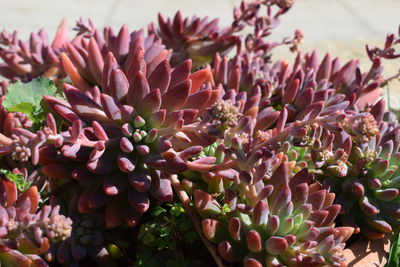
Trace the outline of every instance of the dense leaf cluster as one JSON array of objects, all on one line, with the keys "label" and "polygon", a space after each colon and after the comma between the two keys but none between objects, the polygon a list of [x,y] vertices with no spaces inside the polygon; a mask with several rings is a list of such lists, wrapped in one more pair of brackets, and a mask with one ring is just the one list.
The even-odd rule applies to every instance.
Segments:
[{"label": "dense leaf cluster", "polygon": [[[394,114],[387,109],[380,89],[398,76],[384,77],[382,59],[394,59],[399,56],[396,50],[399,39],[393,34],[387,36],[384,48],[366,47],[372,65],[363,73],[356,58],[344,64],[327,53],[321,61],[316,51],[304,54],[299,51],[293,63],[280,60],[271,62],[271,54],[276,46],[287,45],[292,52],[297,52],[303,36],[300,30],[279,42],[269,41],[269,35],[293,4],[292,0],[256,0],[243,2],[233,10],[233,24],[223,28],[214,20],[198,17],[184,18],[179,11],[173,18],[158,17],[158,25],[151,23],[148,28],[130,32],[125,24],[118,32],[108,27],[99,31],[91,20],[79,20],[75,26],[76,35],[69,40],[66,22],[62,22],[52,43],[43,30],[32,34],[27,42],[6,31],[0,32],[0,72],[3,80],[0,87],[0,266],[11,266],[247,266],[346,266],[345,249],[359,234],[371,239],[380,239],[400,231],[400,127]],[[397,264],[398,240],[397,235],[389,257],[390,264]]]}]

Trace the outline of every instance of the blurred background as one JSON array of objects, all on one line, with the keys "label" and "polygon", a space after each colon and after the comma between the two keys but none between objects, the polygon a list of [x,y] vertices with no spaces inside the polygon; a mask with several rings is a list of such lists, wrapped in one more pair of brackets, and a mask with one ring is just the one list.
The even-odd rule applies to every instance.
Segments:
[{"label": "blurred background", "polygon": [[[343,62],[353,58],[360,58],[364,70],[368,69],[370,63],[365,53],[365,43],[382,46],[384,42],[386,34],[390,32],[397,32],[400,22],[400,0],[295,0],[294,6],[288,13],[281,17],[281,24],[270,37],[273,40],[280,40],[285,37],[292,37],[295,29],[301,29],[305,37],[304,41],[300,48],[304,53],[316,49],[322,54],[329,52],[334,56],[339,56]],[[117,28],[126,23],[131,30],[145,27],[149,22],[157,20],[157,13],[161,12],[165,17],[174,15],[177,10],[181,10],[184,16],[190,16],[196,14],[200,16],[219,17],[221,26],[230,25],[233,7],[239,5],[241,0],[98,0],[0,0],[0,29],[17,30],[24,39],[28,37],[30,32],[45,28],[51,38],[62,18],[67,18],[71,30],[78,18],[91,18],[98,28],[107,25]],[[400,83],[392,83],[390,87],[396,94],[392,94],[391,101],[393,105],[400,107]],[[274,53],[274,58],[290,60],[295,56],[285,47],[281,47]],[[386,72],[388,76],[397,72],[400,67],[400,60],[386,61]]]}]

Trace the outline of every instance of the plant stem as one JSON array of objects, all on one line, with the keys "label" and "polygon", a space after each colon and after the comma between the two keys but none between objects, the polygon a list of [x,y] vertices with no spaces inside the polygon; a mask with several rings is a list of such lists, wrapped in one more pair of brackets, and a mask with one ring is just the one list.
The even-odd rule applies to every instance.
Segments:
[{"label": "plant stem", "polygon": [[193,224],[197,233],[204,244],[212,256],[219,267],[226,267],[219,255],[214,245],[208,240],[204,236],[202,232],[201,225],[200,221],[197,215],[193,209],[190,205],[190,200],[188,196],[182,187],[178,179],[177,175],[169,175],[169,179],[178,197],[187,213]]}]

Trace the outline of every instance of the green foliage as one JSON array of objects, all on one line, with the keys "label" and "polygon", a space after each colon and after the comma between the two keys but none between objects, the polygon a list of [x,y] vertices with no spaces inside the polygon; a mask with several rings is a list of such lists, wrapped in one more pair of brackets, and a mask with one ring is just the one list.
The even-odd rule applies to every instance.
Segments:
[{"label": "green foliage", "polygon": [[8,178],[6,179],[8,179],[15,183],[17,188],[20,192],[24,192],[25,191],[30,187],[31,183],[31,182],[26,181],[22,175],[13,173],[10,171],[1,169],[0,172]]},{"label": "green foliage", "polygon": [[393,237],[390,249],[388,258],[388,262],[386,263],[385,267],[396,267],[400,266],[400,261],[399,257],[400,257],[399,253],[400,237],[400,232],[396,232]]},{"label": "green foliage", "polygon": [[171,205],[171,207],[170,212],[172,216],[179,217],[181,214],[185,212],[185,211],[181,204],[179,203],[175,205]]},{"label": "green foliage", "polygon": [[34,124],[34,127],[43,122],[47,113],[48,113],[48,109],[42,100],[43,96],[47,95],[59,98],[64,99],[63,93],[57,88],[54,82],[46,78],[41,77],[31,81],[27,83],[23,83],[19,81],[15,83],[8,86],[7,93],[4,100],[2,104],[7,111],[18,112],[26,114],[30,120],[32,120]]},{"label": "green foliage", "polygon": [[154,248],[158,250],[169,249],[176,249],[177,242],[182,238],[187,242],[192,243],[197,237],[194,232],[187,232],[191,227],[191,221],[185,216],[181,216],[186,212],[180,203],[174,203],[165,205],[169,208],[168,210],[162,207],[156,207],[150,214],[155,217],[155,220],[149,222],[142,225],[140,230],[139,237],[143,243],[143,244]]},{"label": "green foliage", "polygon": [[224,215],[225,215],[231,211],[231,209],[230,209],[228,204],[224,204],[221,209],[221,214]]},{"label": "green foliage", "polygon": [[144,266],[148,267],[159,266],[159,262],[163,262],[164,266],[173,267],[181,267],[190,266],[190,260],[182,256],[187,254],[181,252],[188,245],[200,240],[199,239],[193,228],[190,220],[186,215],[185,211],[181,204],[182,203],[174,203],[168,203],[163,206],[155,207],[151,212],[151,219],[140,227],[139,238],[142,244],[142,249],[136,255],[135,267]]}]

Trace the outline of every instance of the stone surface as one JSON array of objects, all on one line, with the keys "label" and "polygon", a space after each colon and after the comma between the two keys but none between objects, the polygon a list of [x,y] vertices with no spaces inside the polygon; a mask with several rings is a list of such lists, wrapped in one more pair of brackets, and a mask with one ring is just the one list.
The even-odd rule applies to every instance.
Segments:
[{"label": "stone surface", "polygon": [[381,240],[374,240],[370,241],[363,237],[361,237],[347,249],[343,251],[346,259],[347,267],[384,267],[387,261],[387,256],[390,249],[390,240],[391,236]]}]

